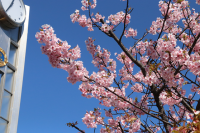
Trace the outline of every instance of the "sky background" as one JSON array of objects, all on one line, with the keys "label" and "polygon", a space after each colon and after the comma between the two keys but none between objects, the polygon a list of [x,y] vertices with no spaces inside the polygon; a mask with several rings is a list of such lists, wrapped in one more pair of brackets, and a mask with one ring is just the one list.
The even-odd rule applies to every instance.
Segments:
[{"label": "sky background", "polygon": [[[65,71],[60,69],[54,68],[49,64],[47,56],[41,53],[41,44],[38,44],[35,38],[36,33],[43,24],[49,24],[53,27],[58,38],[65,40],[73,47],[74,47],[78,44],[81,49],[81,59],[84,63],[84,65],[90,73],[97,70],[91,62],[92,58],[88,51],[86,49],[85,41],[89,36],[96,40],[94,45],[101,45],[101,47],[108,49],[112,54],[111,58],[115,59],[114,52],[120,52],[120,48],[113,40],[97,29],[93,32],[90,32],[85,28],[80,27],[78,23],[73,24],[71,21],[70,16],[76,9],[80,10],[80,14],[85,14],[88,16],[88,11],[81,11],[81,0],[23,0],[26,5],[30,6],[30,10],[29,27],[26,57],[24,75],[22,94],[18,128],[18,133],[77,133],[76,129],[66,126],[66,123],[78,121],[79,127],[87,132],[93,132],[93,130],[89,129],[82,123],[82,119],[87,111],[94,110],[94,108],[100,107],[98,101],[94,99],[88,99],[81,96],[81,92],[77,89],[80,83],[73,85],[67,82],[68,73]],[[143,34],[151,25],[152,21],[156,20],[157,17],[161,17],[158,6],[158,0],[130,0],[130,6],[134,9],[131,15],[131,22],[130,27],[137,29],[139,35],[135,38],[140,38]],[[111,14],[115,14],[120,11],[124,11],[127,3],[119,0],[97,0],[97,7],[92,12],[96,13],[98,12],[105,16],[105,20]],[[122,40],[126,47],[132,46],[136,42],[132,39],[124,39]],[[190,6],[195,8],[197,10],[200,6],[195,5],[195,1],[191,0]],[[119,36],[122,30],[120,26],[116,34]],[[155,38],[147,35],[147,38]],[[137,69],[135,69],[136,73]]]}]

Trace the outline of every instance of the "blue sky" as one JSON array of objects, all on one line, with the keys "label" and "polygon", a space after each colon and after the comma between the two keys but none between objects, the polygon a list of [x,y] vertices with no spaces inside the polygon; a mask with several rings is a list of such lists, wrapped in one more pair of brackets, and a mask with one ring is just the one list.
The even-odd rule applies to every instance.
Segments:
[{"label": "blue sky", "polygon": [[[82,119],[87,111],[93,110],[94,108],[99,107],[98,101],[94,99],[87,99],[81,96],[81,93],[78,89],[79,83],[72,85],[68,83],[66,78],[68,73],[63,70],[52,68],[48,61],[47,56],[42,54],[40,48],[41,45],[36,42],[35,34],[43,24],[49,24],[54,27],[55,33],[60,39],[65,40],[73,47],[74,47],[78,44],[81,49],[81,59],[84,63],[84,65],[90,73],[97,70],[91,62],[92,58],[86,49],[85,41],[89,36],[96,40],[95,43],[111,51],[113,59],[115,51],[120,52],[119,46],[111,39],[97,29],[93,32],[89,32],[86,28],[79,27],[78,23],[73,24],[70,19],[70,15],[77,9],[80,10],[81,6],[81,0],[23,0],[25,4],[30,6],[29,30],[24,75],[22,95],[19,119],[18,128],[18,133],[76,133],[76,130],[65,125],[67,122],[78,121],[80,128],[93,133],[93,130],[88,130],[86,126],[82,124]],[[130,4],[133,9],[130,27],[138,30],[138,38],[142,36],[145,31],[151,26],[152,21],[156,20],[157,17],[161,17],[158,6],[158,0],[130,0]],[[125,9],[126,3],[119,0],[97,0],[97,6],[95,10],[93,10],[94,13],[98,12],[107,18],[110,14],[114,14]],[[128,47],[134,44],[134,40],[124,38],[123,43]],[[191,0],[191,7],[194,7],[196,10],[200,7],[195,4],[194,0]],[[88,11],[80,11],[80,13],[88,15]],[[120,26],[117,33],[118,36],[121,32]]]}]

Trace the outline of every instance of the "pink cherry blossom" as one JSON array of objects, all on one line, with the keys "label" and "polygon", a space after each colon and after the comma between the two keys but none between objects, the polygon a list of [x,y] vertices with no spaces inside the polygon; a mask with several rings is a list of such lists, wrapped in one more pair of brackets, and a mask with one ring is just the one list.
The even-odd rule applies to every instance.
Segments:
[{"label": "pink cherry blossom", "polygon": [[125,30],[125,34],[126,38],[129,37],[133,37],[137,36],[137,30],[135,30],[131,28],[128,28],[130,29],[126,32]]},{"label": "pink cherry blossom", "polygon": [[[98,71],[89,73],[81,60],[81,48],[75,44],[73,48],[65,41],[63,41],[54,34],[53,28],[47,24],[43,25],[39,32],[37,32],[35,36],[38,42],[44,44],[41,48],[43,54],[47,55],[50,63],[53,67],[60,68],[68,72],[67,81],[73,84],[80,82],[79,89],[83,97],[97,99],[101,107],[105,109],[105,114],[101,113],[99,108],[86,113],[81,121],[89,128],[97,128],[97,125],[101,125],[100,133],[122,133],[122,131],[131,133],[136,132],[157,132],[161,129],[167,132],[194,132],[200,129],[195,124],[200,122],[199,116],[199,110],[195,103],[199,104],[200,101],[195,97],[200,95],[200,41],[199,37],[200,33],[200,19],[199,14],[194,9],[190,9],[188,0],[159,1],[158,5],[161,16],[155,19],[152,23],[149,29],[141,38],[136,38],[138,31],[132,28],[126,28],[129,26],[131,17],[130,13],[132,8],[129,6],[126,7],[126,12],[120,11],[115,14],[109,15],[107,20],[104,20],[106,17],[98,12],[87,15],[82,14],[83,11],[94,9],[97,5],[97,0],[82,0],[82,11],[77,10],[69,16],[73,24],[76,22],[82,27],[87,27],[87,31],[92,31],[96,28],[111,38],[122,48],[122,52],[114,53],[114,59],[111,52],[99,45],[95,45],[95,40],[90,37],[85,41],[86,47],[92,58],[92,63]],[[128,44],[124,40],[123,38],[133,37],[130,39],[135,40],[127,49]],[[118,37],[117,27],[122,24],[123,30],[122,35]],[[157,36],[146,39],[149,33]],[[200,1],[196,0],[196,3],[200,5]],[[153,121],[157,124],[150,125]],[[101,115],[107,116],[105,119]],[[127,0],[128,5],[130,0]]]}]

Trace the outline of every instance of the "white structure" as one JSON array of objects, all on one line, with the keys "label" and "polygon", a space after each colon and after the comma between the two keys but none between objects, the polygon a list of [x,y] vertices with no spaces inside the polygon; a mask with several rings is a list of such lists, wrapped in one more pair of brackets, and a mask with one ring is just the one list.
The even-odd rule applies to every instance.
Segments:
[{"label": "white structure", "polygon": [[0,66],[0,133],[16,133],[17,129],[19,113],[21,97],[23,77],[25,60],[26,49],[28,30],[29,14],[29,10],[30,10],[29,6],[24,6],[22,0],[1,0],[0,1],[0,47],[5,52],[6,56],[1,56],[0,52],[0,62],[5,59],[7,55],[7,61],[5,66]]}]

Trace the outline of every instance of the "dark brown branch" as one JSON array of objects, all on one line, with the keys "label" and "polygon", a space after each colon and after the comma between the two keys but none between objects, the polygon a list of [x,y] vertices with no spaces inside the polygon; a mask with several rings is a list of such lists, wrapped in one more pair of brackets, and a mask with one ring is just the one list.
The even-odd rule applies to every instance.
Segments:
[{"label": "dark brown branch", "polygon": [[149,32],[147,32],[137,41],[129,51],[130,52],[131,52],[133,48],[137,45],[137,43],[143,39]]},{"label": "dark brown branch", "polygon": [[196,38],[195,36],[195,39],[188,53],[190,55],[193,50],[193,49],[197,42],[200,37],[200,32]]},{"label": "dark brown branch", "polygon": [[124,130],[123,130],[121,125],[119,121],[118,123],[122,133],[124,133]]},{"label": "dark brown branch", "polygon": [[[198,36],[197,37],[196,39],[195,37],[195,42],[194,40],[193,44],[188,53],[190,55],[196,43],[200,36],[200,32]],[[179,37],[185,30],[189,28],[189,26],[190,22],[193,20],[189,20],[191,21],[189,22],[187,27],[185,27],[183,31],[177,36],[176,37],[176,38],[180,38]],[[174,76],[179,73],[180,70],[182,66],[181,64],[176,70],[174,74]],[[195,21],[200,15],[200,13],[196,18]]]},{"label": "dark brown branch", "polygon": [[141,125],[150,133],[154,133],[151,129],[146,126],[141,122]]},{"label": "dark brown branch", "polygon": [[129,1],[130,0],[127,0],[127,4],[125,16],[124,21],[124,25],[122,33],[120,37],[119,42],[121,42],[123,36],[126,28],[126,18],[128,13]]},{"label": "dark brown branch", "polygon": [[200,85],[193,81],[185,75],[184,75],[180,72],[178,72],[182,75],[181,76],[185,78],[192,83],[199,87],[200,87]]},{"label": "dark brown branch", "polygon": [[[168,121],[167,116],[166,116],[164,108],[161,101],[160,102],[158,91],[155,89],[157,89],[155,85],[154,84],[151,86],[151,90],[154,96],[155,101],[158,109],[161,114],[160,117],[163,119],[161,120]],[[163,122],[166,132],[169,133],[170,124],[169,124],[165,122]]]},{"label": "dark brown branch", "polygon": [[[127,56],[140,68],[142,72],[144,77],[146,76],[146,71],[143,65],[133,57],[133,56],[123,44],[118,38],[115,34],[116,33],[112,33],[114,32],[110,30],[109,33],[110,35],[118,44]],[[105,23],[103,19],[99,20],[104,24]]]},{"label": "dark brown branch", "polygon": [[196,108],[197,111],[200,111],[200,100],[199,98]]},{"label": "dark brown branch", "polygon": [[[141,110],[142,111],[147,114],[159,120],[172,126],[173,126],[173,124],[169,122],[162,119],[161,119],[155,115],[152,114],[148,112],[142,108],[132,103],[126,99],[121,96],[117,94],[113,91],[112,92],[109,88],[102,86],[103,87],[108,91],[110,92],[119,98],[128,103],[134,107]],[[95,81],[85,76],[84,77],[90,81],[93,81],[91,82],[97,83]]]},{"label": "dark brown branch", "polygon": [[147,112],[147,111],[136,105],[127,100],[121,96],[120,96],[106,87],[104,87],[104,88],[113,94],[120,98],[126,102],[139,109],[145,113],[148,114],[153,117],[163,122],[163,123],[167,123],[169,125],[173,126],[173,124],[168,122],[168,119],[167,121],[159,118],[159,117],[156,116],[152,114]]},{"label": "dark brown branch", "polygon": [[[165,21],[167,20],[169,8],[170,8],[169,5],[170,7],[171,0],[170,0],[168,4],[167,12],[166,12],[163,23],[162,28],[157,40],[159,39],[163,31],[163,29],[165,25]],[[156,46],[155,45],[155,47],[156,47]]]},{"label": "dark brown branch", "polygon": [[191,107],[189,106],[191,105],[187,105],[189,104],[185,101],[186,100],[182,98],[182,101],[181,102],[187,110],[189,110],[192,114],[193,112],[193,111]]},{"label": "dark brown branch", "polygon": [[181,99],[182,98],[182,100],[181,102],[186,109],[192,113],[194,113],[191,106],[190,106],[184,98],[185,97],[182,97],[182,95],[178,92],[176,88],[172,87],[178,95]]},{"label": "dark brown branch", "polygon": [[[176,35],[176,38],[179,38],[182,33],[189,28],[189,24],[187,27],[185,27],[179,35]],[[198,17],[200,16],[200,13],[195,19],[195,20],[199,18]],[[192,21],[191,19],[189,23]]]},{"label": "dark brown branch", "polygon": [[75,124],[71,124],[71,127],[73,127],[82,133],[84,133],[86,132],[78,128]]}]

